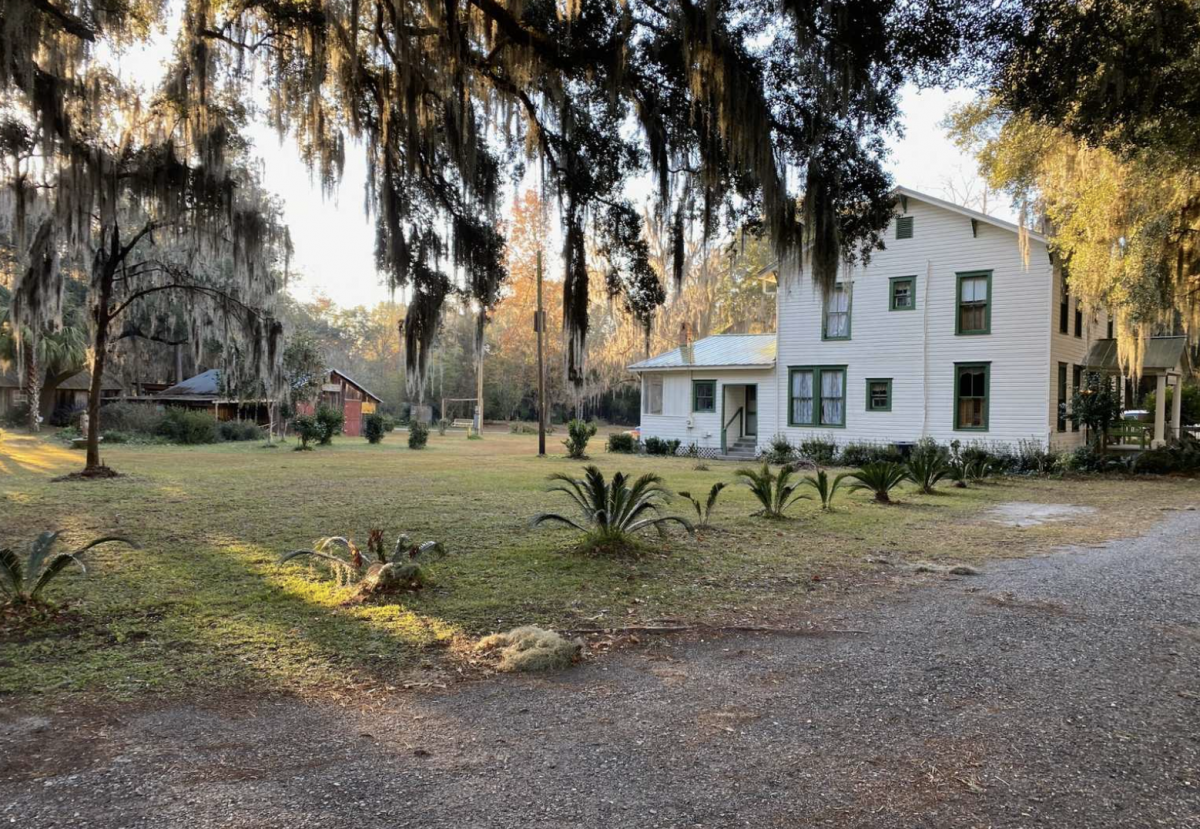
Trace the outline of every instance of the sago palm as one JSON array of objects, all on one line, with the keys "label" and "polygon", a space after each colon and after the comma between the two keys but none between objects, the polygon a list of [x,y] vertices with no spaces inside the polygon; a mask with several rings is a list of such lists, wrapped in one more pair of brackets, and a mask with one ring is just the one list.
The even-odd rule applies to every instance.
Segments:
[{"label": "sago palm", "polygon": [[71,564],[75,564],[86,574],[86,567],[80,557],[86,551],[103,544],[119,542],[136,549],[137,545],[128,539],[112,536],[95,539],[74,551],[54,554],[53,550],[61,532],[43,532],[32,544],[24,560],[10,548],[0,548],[0,592],[5,598],[5,604],[22,604],[39,602],[41,594],[50,582]]},{"label": "sago palm", "polygon": [[566,494],[580,510],[579,521],[557,513],[540,513],[531,520],[531,527],[547,523],[559,523],[584,533],[590,546],[597,548],[619,548],[629,544],[634,534],[651,527],[662,532],[666,524],[675,523],[692,533],[694,527],[685,517],[660,515],[661,510],[669,501],[670,495],[659,476],[651,473],[643,475],[631,483],[629,477],[620,472],[615,473],[609,483],[597,466],[590,465],[585,468],[584,479],[576,479],[561,473],[552,474],[549,479],[556,483],[547,490]]},{"label": "sago palm", "polygon": [[878,461],[865,465],[856,471],[848,473],[848,477],[855,482],[848,487],[850,491],[868,490],[873,493],[876,501],[883,504],[891,503],[890,492],[907,479],[907,470],[902,464],[888,461]]},{"label": "sago palm", "polygon": [[774,519],[783,518],[786,510],[795,502],[806,497],[796,492],[801,482],[791,483],[792,469],[787,466],[782,467],[778,473],[773,473],[768,463],[764,462],[760,470],[747,468],[739,469],[736,473],[763,507],[756,515]]},{"label": "sago palm", "polygon": [[906,465],[907,475],[909,479],[918,486],[923,493],[931,494],[939,481],[952,473],[952,469],[943,454],[935,449],[922,449],[913,453]]},{"label": "sago palm", "polygon": [[711,488],[705,504],[703,504],[689,492],[681,491],[679,495],[691,502],[698,516],[697,527],[708,527],[711,515],[721,491],[727,486],[724,482],[717,482]]},{"label": "sago palm", "polygon": [[[800,483],[813,489],[820,501],[822,510],[828,512],[833,510],[832,502],[835,495],[845,479],[849,477],[851,473],[841,473],[831,478],[825,469],[818,469],[815,475],[806,476]],[[807,498],[812,496],[801,496]]]}]

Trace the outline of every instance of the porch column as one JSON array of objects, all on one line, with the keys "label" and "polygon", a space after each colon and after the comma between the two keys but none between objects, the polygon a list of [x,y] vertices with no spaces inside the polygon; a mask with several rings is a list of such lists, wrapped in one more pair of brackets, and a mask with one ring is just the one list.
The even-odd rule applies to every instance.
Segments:
[{"label": "porch column", "polygon": [[1182,375],[1175,378],[1175,382],[1172,404],[1172,432],[1173,436],[1177,441],[1183,437],[1181,417],[1182,417],[1182,400],[1183,396],[1182,392],[1183,380]]},{"label": "porch column", "polygon": [[1157,375],[1156,382],[1156,407],[1154,417],[1154,434],[1152,446],[1157,447],[1165,444],[1165,427],[1167,378],[1165,372]]}]

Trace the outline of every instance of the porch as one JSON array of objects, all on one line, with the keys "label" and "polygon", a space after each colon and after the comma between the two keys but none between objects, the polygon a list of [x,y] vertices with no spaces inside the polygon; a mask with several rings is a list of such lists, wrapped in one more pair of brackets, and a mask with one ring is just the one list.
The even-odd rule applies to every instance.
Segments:
[{"label": "porch", "polygon": [[[1155,405],[1150,422],[1124,419],[1110,427],[1105,437],[1108,448],[1120,451],[1139,451],[1162,446],[1187,434],[1197,433],[1197,428],[1182,425],[1182,382],[1191,375],[1192,369],[1188,356],[1185,336],[1173,337],[1154,337],[1147,341],[1141,376],[1153,379],[1155,384]],[[1129,401],[1124,400],[1126,382],[1117,355],[1116,339],[1104,339],[1093,343],[1085,360],[1084,370],[1117,378],[1122,395],[1122,410],[1125,411]],[[1173,389],[1169,419],[1167,408],[1167,388]]]}]

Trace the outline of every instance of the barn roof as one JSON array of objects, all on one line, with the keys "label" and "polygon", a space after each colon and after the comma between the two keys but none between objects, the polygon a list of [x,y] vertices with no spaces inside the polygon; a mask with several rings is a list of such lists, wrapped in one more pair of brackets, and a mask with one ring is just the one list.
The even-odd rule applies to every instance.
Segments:
[{"label": "barn roof", "polygon": [[378,402],[382,402],[382,398],[373,393],[360,383],[341,370],[337,369],[331,369],[329,373],[335,374],[341,377],[360,391],[367,396],[372,398]]},{"label": "barn roof", "polygon": [[[86,391],[90,390],[91,374],[86,370],[81,370],[58,384],[57,388],[63,390]],[[7,370],[0,371],[0,387],[20,388],[24,385],[17,376],[15,367],[11,367]],[[109,375],[105,373],[102,385],[102,390],[121,390],[123,385]]]},{"label": "barn roof", "polygon": [[689,346],[675,349],[629,366],[629,371],[635,371],[710,368],[770,368],[774,366],[776,355],[776,334],[731,334],[715,335],[698,340]]}]

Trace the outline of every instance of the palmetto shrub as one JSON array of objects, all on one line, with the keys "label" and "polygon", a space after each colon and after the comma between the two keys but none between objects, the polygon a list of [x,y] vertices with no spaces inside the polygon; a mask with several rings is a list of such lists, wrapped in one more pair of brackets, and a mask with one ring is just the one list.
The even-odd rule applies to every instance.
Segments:
[{"label": "palmetto shrub", "polygon": [[579,460],[586,459],[586,449],[589,441],[597,432],[596,425],[577,419],[573,419],[567,423],[567,439],[562,442],[567,450],[568,458]]},{"label": "palmetto shrub", "polygon": [[848,488],[852,491],[867,490],[873,493],[876,501],[880,503],[891,503],[890,492],[898,486],[908,478],[906,467],[899,463],[883,461],[868,464],[855,471],[848,473],[848,477],[853,481]]},{"label": "palmetto shrub", "polygon": [[95,539],[71,552],[53,553],[60,532],[42,532],[31,545],[23,560],[21,556],[10,548],[0,548],[0,591],[6,604],[20,605],[40,602],[41,593],[61,572],[74,563],[86,574],[86,568],[81,558],[83,553],[102,544],[113,543],[122,543],[136,549],[138,545],[127,539],[115,536],[108,536]]},{"label": "palmetto shrub", "polygon": [[723,482],[716,482],[711,488],[707,498],[703,504],[688,492],[682,491],[678,494],[689,501],[693,505],[698,517],[696,527],[705,528],[709,526],[711,515],[721,492],[727,485]]},{"label": "palmetto shrub", "polygon": [[618,552],[630,549],[636,533],[653,527],[661,533],[667,524],[675,523],[692,533],[693,525],[686,518],[661,514],[662,509],[669,501],[670,495],[659,476],[652,473],[645,474],[631,482],[628,476],[620,472],[614,473],[610,483],[598,467],[590,465],[585,468],[583,480],[556,472],[548,479],[554,483],[547,491],[566,494],[578,509],[578,519],[556,513],[540,513],[531,520],[531,527],[547,523],[558,523],[578,530],[585,535],[585,547],[598,552]]},{"label": "palmetto shrub", "polygon": [[784,517],[784,512],[796,501],[806,497],[796,492],[800,485],[800,481],[792,482],[793,470],[787,466],[781,468],[778,473],[772,472],[768,463],[764,462],[761,469],[744,468],[737,470],[736,474],[749,489],[762,507],[756,514],[766,518],[779,519]]},{"label": "palmetto shrub", "polygon": [[[818,469],[814,475],[809,475],[802,479],[801,483],[813,489],[817,497],[820,501],[822,510],[828,512],[833,510],[833,500],[839,488],[850,473],[842,473],[831,478],[825,469]],[[800,496],[806,498],[811,496]]]}]

